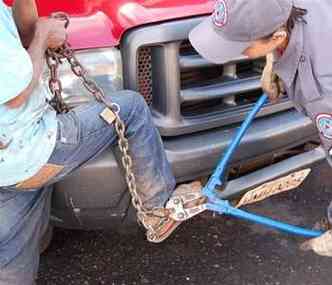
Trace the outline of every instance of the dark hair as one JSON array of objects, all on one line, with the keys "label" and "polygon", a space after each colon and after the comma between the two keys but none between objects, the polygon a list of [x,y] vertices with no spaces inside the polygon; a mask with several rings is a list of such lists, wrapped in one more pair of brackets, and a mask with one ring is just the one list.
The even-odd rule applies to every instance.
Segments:
[{"label": "dark hair", "polygon": [[306,20],[304,18],[308,11],[305,9],[293,6],[292,10],[291,11],[290,16],[286,24],[286,25],[288,32],[291,32],[294,27],[296,23],[303,23],[307,24]]},{"label": "dark hair", "polygon": [[[305,21],[304,16],[309,12],[305,9],[304,9],[293,6],[289,17],[285,25],[288,32],[291,33],[291,32],[295,25],[295,23],[299,23],[301,22],[307,24],[306,19]],[[273,36],[274,32],[266,36],[265,36],[261,38],[267,40],[269,39]]]}]

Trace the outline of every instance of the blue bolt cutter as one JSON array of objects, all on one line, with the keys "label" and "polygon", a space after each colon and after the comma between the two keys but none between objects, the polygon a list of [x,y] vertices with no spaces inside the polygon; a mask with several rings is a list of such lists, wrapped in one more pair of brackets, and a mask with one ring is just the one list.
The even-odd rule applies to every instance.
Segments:
[{"label": "blue bolt cutter", "polygon": [[[201,193],[191,193],[182,197],[175,197],[171,199],[166,207],[172,210],[171,217],[178,221],[184,221],[206,210],[209,210],[221,214],[228,215],[247,220],[283,231],[288,233],[305,237],[317,237],[323,234],[321,231],[311,230],[278,221],[233,207],[227,200],[220,199],[216,190],[216,189],[220,188],[227,182],[225,176],[227,168],[231,158],[247,130],[250,126],[255,117],[267,100],[267,95],[263,94],[255,105],[242,124],[220,161],[217,167],[202,191],[203,197]],[[205,197],[207,202],[187,208],[184,206]]]}]

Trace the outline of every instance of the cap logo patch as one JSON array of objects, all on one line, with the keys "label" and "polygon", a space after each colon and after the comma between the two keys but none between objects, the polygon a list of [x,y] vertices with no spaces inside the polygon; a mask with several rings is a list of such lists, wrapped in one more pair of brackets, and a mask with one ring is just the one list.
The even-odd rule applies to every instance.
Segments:
[{"label": "cap logo patch", "polygon": [[226,25],[228,20],[228,14],[227,5],[225,1],[226,0],[217,0],[215,6],[214,12],[212,16],[213,22],[218,28],[222,27]]},{"label": "cap logo patch", "polygon": [[328,114],[319,114],[316,118],[316,122],[317,128],[321,135],[327,139],[332,140],[332,115]]}]

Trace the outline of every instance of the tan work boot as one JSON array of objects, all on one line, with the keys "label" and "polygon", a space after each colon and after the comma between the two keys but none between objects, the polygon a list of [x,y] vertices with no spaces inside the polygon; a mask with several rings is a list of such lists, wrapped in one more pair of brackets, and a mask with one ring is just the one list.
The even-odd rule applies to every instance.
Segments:
[{"label": "tan work boot", "polygon": [[[151,228],[151,229],[147,231],[147,237],[148,241],[155,243],[159,243],[167,239],[175,230],[182,222],[177,221],[166,215],[165,217],[151,216],[147,218],[145,224]],[[172,194],[171,198],[185,194],[194,193],[200,192],[202,189],[202,185],[198,180],[189,184],[183,184],[178,186]],[[193,204],[188,206],[194,206]]]},{"label": "tan work boot", "polygon": [[329,230],[322,235],[316,238],[311,239],[301,244],[300,248],[305,251],[313,250],[317,255],[332,257],[332,230]]}]

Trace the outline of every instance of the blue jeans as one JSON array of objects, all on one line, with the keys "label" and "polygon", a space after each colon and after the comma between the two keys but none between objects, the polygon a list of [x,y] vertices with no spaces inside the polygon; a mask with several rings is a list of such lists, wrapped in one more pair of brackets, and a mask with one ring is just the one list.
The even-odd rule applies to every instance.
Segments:
[{"label": "blue jeans", "polygon": [[[66,114],[58,115],[58,134],[56,146],[48,163],[64,166],[61,172],[47,183],[44,188],[24,192],[15,190],[15,186],[0,188],[0,285],[33,285],[38,270],[39,258],[39,242],[47,227],[49,221],[52,189],[48,186],[62,179],[71,172],[97,156],[108,147],[117,143],[117,136],[113,125],[109,125],[98,115],[106,108],[102,103],[92,102],[74,109]],[[163,207],[165,203],[175,188],[175,180],[165,154],[160,136],[153,124],[150,111],[143,98],[139,94],[129,91],[122,91],[110,96],[111,101],[120,105],[120,116],[126,124],[126,135],[129,140],[130,152],[133,159],[133,167],[139,194],[146,208]]]}]

